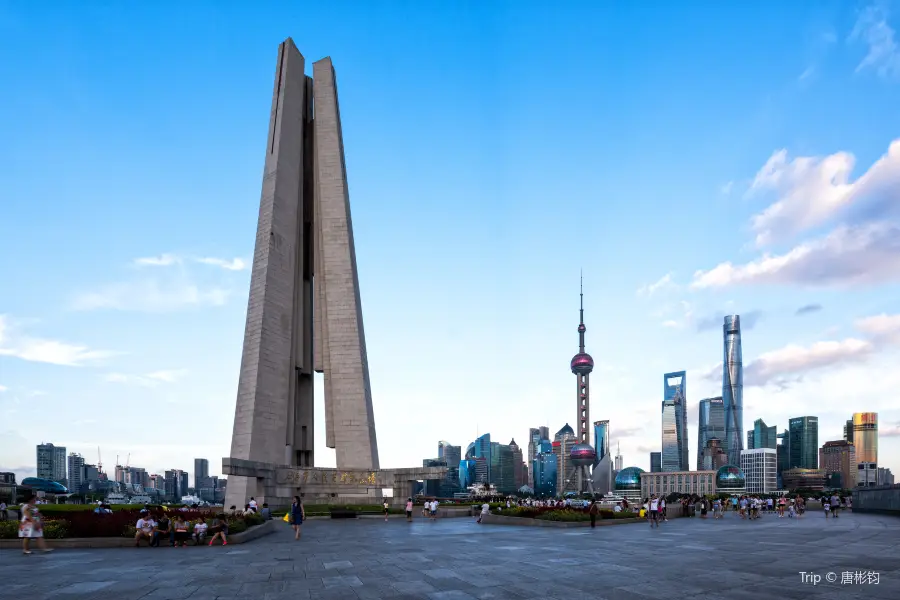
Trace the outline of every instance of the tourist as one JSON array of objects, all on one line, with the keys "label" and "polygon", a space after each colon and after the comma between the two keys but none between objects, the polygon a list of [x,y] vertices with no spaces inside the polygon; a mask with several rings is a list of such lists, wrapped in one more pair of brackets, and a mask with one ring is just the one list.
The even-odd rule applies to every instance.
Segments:
[{"label": "tourist", "polygon": [[659,500],[655,494],[653,494],[649,501],[649,515],[650,527],[653,528],[654,526],[659,527],[658,512],[659,514]]},{"label": "tourist", "polygon": [[180,541],[180,547],[185,547],[187,541],[191,538],[187,522],[180,516],[176,516],[173,524],[174,530],[174,545],[178,546]]},{"label": "tourist", "polygon": [[717,497],[712,501],[713,516],[714,520],[718,520],[721,516],[721,500]]},{"label": "tourist", "polygon": [[253,509],[255,512],[257,509],[258,505],[254,497],[251,497],[248,504],[248,507]]},{"label": "tourist", "polygon": [[156,524],[146,510],[141,510],[141,516],[136,524],[135,543],[135,547],[140,547],[140,540],[146,538],[149,546],[153,546],[154,534],[154,529],[156,528]]},{"label": "tourist", "polygon": [[660,501],[660,519],[663,521],[667,521],[666,502],[665,498],[661,496]]},{"label": "tourist", "polygon": [[295,541],[299,540],[301,536],[301,529],[302,523],[305,518],[305,510],[299,496],[294,496],[290,511],[290,521],[295,533]]},{"label": "tourist", "polygon": [[192,536],[195,542],[195,545],[199,546],[205,539],[208,528],[208,525],[204,517],[200,517],[199,522],[195,524],[193,529]]},{"label": "tourist", "polygon": [[701,518],[706,519],[707,517],[708,511],[707,506],[707,502],[706,498],[702,498],[700,503],[701,517]]},{"label": "tourist", "polygon": [[595,528],[596,522],[596,518],[599,513],[599,502],[593,501],[590,506],[589,510],[590,520],[590,524],[591,528]]},{"label": "tourist", "polygon": [[209,542],[209,546],[211,547],[216,539],[222,539],[222,546],[227,545],[228,524],[227,520],[227,516],[225,513],[218,515],[218,521],[217,530]]},{"label": "tourist", "polygon": [[430,501],[426,500],[425,499],[423,506],[423,517],[427,518],[430,514]]},{"label": "tourist", "polygon": [[477,523],[482,523],[484,517],[490,513],[490,505],[486,500],[482,505],[480,514],[477,520]]},{"label": "tourist", "polygon": [[831,510],[833,518],[838,518],[839,514],[838,514],[841,508],[841,500],[837,493],[834,493],[831,498]]},{"label": "tourist", "polygon": [[431,518],[436,521],[439,503],[436,499],[431,501]]},{"label": "tourist", "polygon": [[271,511],[267,503],[263,503],[263,505],[260,513],[264,520],[269,521],[267,520],[271,520]]},{"label": "tourist", "polygon": [[25,502],[20,509],[20,522],[18,536],[23,540],[23,554],[27,555],[31,554],[29,543],[31,539],[36,539],[39,546],[44,553],[51,552],[51,549],[47,548],[43,535],[43,528],[41,516],[37,506],[37,497],[33,494],[29,494]]},{"label": "tourist", "polygon": [[6,503],[2,501],[0,501],[0,520],[4,521],[8,519],[8,507]]},{"label": "tourist", "polygon": [[169,545],[174,546],[174,531],[171,526],[168,518],[165,513],[161,513],[154,529],[153,541],[151,542],[151,546],[159,547],[162,536],[167,536],[169,539]]},{"label": "tourist", "polygon": [[407,521],[410,522],[412,521],[413,503],[413,501],[411,497],[407,499],[406,508],[406,513]]},{"label": "tourist", "polygon": [[384,519],[386,523],[388,521],[389,509],[389,503],[387,499],[386,498],[383,502],[383,509]]},{"label": "tourist", "polygon": [[823,497],[821,501],[825,517],[827,519],[829,515],[830,509],[830,499],[826,496],[827,497]]}]

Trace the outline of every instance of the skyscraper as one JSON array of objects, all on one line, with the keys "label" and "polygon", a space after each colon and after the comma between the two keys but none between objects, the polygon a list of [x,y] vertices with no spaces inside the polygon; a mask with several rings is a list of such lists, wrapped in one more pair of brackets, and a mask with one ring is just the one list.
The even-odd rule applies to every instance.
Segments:
[{"label": "skyscraper", "polygon": [[730,464],[737,466],[740,464],[740,453],[743,448],[743,381],[740,318],[737,314],[724,317],[723,332],[724,349],[722,394],[724,405],[725,427],[725,444]]},{"label": "skyscraper", "polygon": [[590,410],[590,400],[589,377],[594,366],[594,362],[591,356],[585,352],[585,337],[586,327],[584,323],[583,294],[583,279],[580,288],[580,322],[577,329],[579,334],[579,351],[572,359],[570,365],[572,373],[576,375],[577,388],[576,395],[578,411],[577,432],[577,444],[590,444],[590,432],[588,427]]},{"label": "skyscraper", "polygon": [[195,458],[194,463],[194,470],[195,474],[194,479],[194,485],[195,491],[208,486],[206,481],[209,476],[209,463],[207,459],[201,458]]},{"label": "skyscraper", "polygon": [[857,474],[857,486],[866,487],[877,485],[878,441],[878,414],[871,412],[854,413],[852,417],[853,435],[853,442],[855,449],[858,473]]},{"label": "skyscraper", "polygon": [[854,445],[843,439],[835,441],[826,442],[819,450],[819,466],[826,476],[826,484],[830,487],[849,489],[856,487],[857,479],[857,463]]},{"label": "skyscraper", "polygon": [[36,474],[38,478],[46,479],[66,485],[67,481],[67,464],[66,447],[55,446],[51,443],[43,443],[36,446]]},{"label": "skyscraper", "polygon": [[697,470],[703,470],[701,455],[709,440],[713,438],[718,439],[724,443],[725,437],[725,427],[724,406],[722,397],[701,399],[698,410],[698,436],[697,459]]},{"label": "skyscraper", "polygon": [[621,471],[623,468],[624,461],[623,457],[620,452],[620,444],[617,443],[617,453],[614,460],[614,471],[617,472]]},{"label": "skyscraper", "polygon": [[788,448],[789,468],[818,469],[818,418],[813,416],[790,418],[789,423],[789,444]]},{"label": "skyscraper", "polygon": [[72,493],[80,493],[81,486],[85,481],[85,462],[83,457],[79,454],[73,452],[68,455],[68,478],[67,486]]},{"label": "skyscraper", "polygon": [[534,460],[539,450],[540,442],[542,438],[540,428],[530,428],[529,430],[527,451],[528,485],[532,487],[535,487],[534,470]]},{"label": "skyscraper", "polygon": [[613,467],[613,458],[610,453],[609,446],[609,420],[601,420],[594,422],[594,432],[595,450],[596,456],[592,474],[592,479],[594,492],[602,494],[607,494],[612,491],[614,486]]},{"label": "skyscraper", "polygon": [[777,428],[774,426],[769,427],[761,418],[754,421],[754,428],[747,431],[747,449],[753,449],[768,448],[775,449],[777,445]]},{"label": "skyscraper", "polygon": [[650,452],[650,472],[662,472],[661,463],[661,452]]},{"label": "skyscraper", "polygon": [[688,440],[686,410],[686,371],[664,373],[664,399],[662,403],[662,438],[661,467],[662,471],[688,471]]},{"label": "skyscraper", "polygon": [[438,458],[447,461],[448,466],[455,469],[462,459],[461,450],[461,446],[455,446],[445,441],[440,441],[438,445]]}]

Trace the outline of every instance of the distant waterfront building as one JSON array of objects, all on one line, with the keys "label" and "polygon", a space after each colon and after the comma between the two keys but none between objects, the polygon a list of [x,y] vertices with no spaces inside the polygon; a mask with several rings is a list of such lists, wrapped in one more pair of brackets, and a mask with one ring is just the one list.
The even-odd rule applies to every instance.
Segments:
[{"label": "distant waterfront building", "polygon": [[630,501],[640,501],[641,497],[641,487],[643,470],[637,467],[630,467],[618,470],[615,480],[614,486],[616,494],[625,497]]},{"label": "distant waterfront building", "polygon": [[844,439],[849,443],[854,444],[854,431],[853,422],[852,418],[847,420],[844,426]]},{"label": "distant waterfront building", "polygon": [[[431,497],[445,497],[441,492],[441,484],[444,483],[440,480],[426,480],[424,483],[424,495]],[[443,459],[437,458],[439,459],[423,459],[423,468],[438,467],[447,467],[448,463]],[[457,479],[459,477],[457,472]]]},{"label": "distant waterfront building", "polygon": [[609,420],[601,420],[594,422],[594,434],[596,458],[592,474],[592,480],[594,492],[600,494],[609,494],[612,490],[614,485],[613,464],[613,458],[609,449]]},{"label": "distant waterfront building", "polygon": [[790,435],[789,430],[785,429],[782,433],[776,435],[777,441],[776,450],[778,474],[778,489],[784,489],[784,487],[781,476],[782,472],[789,469],[790,455],[789,449],[790,445]]},{"label": "distant waterfront building", "polygon": [[818,469],[818,418],[813,416],[791,418],[789,422],[789,469]]},{"label": "distant waterfront building", "polygon": [[822,491],[825,487],[825,472],[819,469],[792,468],[782,472],[783,488],[792,491],[800,489],[807,489],[815,491]]},{"label": "distant waterfront building", "polygon": [[701,466],[700,470],[716,470],[728,464],[728,456],[723,447],[720,439],[714,437],[707,440],[706,445],[702,451],[699,458],[699,462]]},{"label": "distant waterfront building", "polygon": [[747,493],[754,494],[768,494],[777,491],[777,453],[775,448],[764,447],[755,449],[743,450],[741,454],[741,463],[740,467],[745,476]]},{"label": "distant waterfront building", "polygon": [[686,371],[664,373],[664,399],[662,403],[662,432],[661,465],[662,471],[689,471],[688,458],[688,439],[686,409]]},{"label": "distant waterfront building", "polygon": [[195,493],[200,494],[195,490],[199,490],[202,488],[208,487],[208,482],[206,481],[209,476],[209,461],[204,458],[194,458],[194,483]]},{"label": "distant waterfront building", "polygon": [[16,503],[17,495],[17,486],[15,473],[9,472],[0,472],[0,502],[5,502],[9,505],[13,505]]},{"label": "distant waterfront building", "polygon": [[39,479],[44,479],[66,485],[67,483],[67,464],[66,447],[59,446],[55,446],[51,443],[43,443],[36,446],[36,463],[37,469],[36,477]]},{"label": "distant waterfront building", "polygon": [[549,438],[549,434],[543,437],[540,428],[530,428],[528,436],[527,461],[528,471],[528,485],[534,488],[535,482],[533,468],[534,460],[539,451],[539,447],[541,439]]},{"label": "distant waterfront building", "polygon": [[715,493],[715,471],[700,470],[702,471],[689,471],[650,473],[640,472],[641,497],[646,498],[654,494],[665,496],[672,493],[705,495]]},{"label": "distant waterfront building", "polygon": [[854,413],[852,417],[853,441],[856,453],[857,467],[857,487],[868,487],[877,485],[878,441],[878,414],[871,412]]},{"label": "distant waterfront building", "polygon": [[475,459],[465,459],[460,461],[458,473],[459,481],[459,487],[461,491],[465,491],[476,483],[476,463]]},{"label": "distant waterfront building", "polygon": [[476,467],[477,472],[476,481],[478,483],[489,484],[492,479],[492,445],[490,433],[486,433],[477,438],[474,442],[472,447],[473,451],[473,456],[477,462]]},{"label": "distant waterfront building", "polygon": [[617,473],[622,471],[624,462],[623,457],[620,451],[620,444],[617,443],[617,453],[614,460],[614,471]]},{"label": "distant waterfront building", "polygon": [[511,452],[511,459],[513,472],[512,476],[513,482],[513,489],[516,490],[527,484],[527,470],[525,472],[526,475],[523,475],[523,453],[513,438],[508,446]]},{"label": "distant waterfront building", "polygon": [[747,449],[767,448],[776,449],[777,445],[777,428],[774,426],[769,427],[762,419],[757,419],[754,423],[754,428],[747,431]]},{"label": "distant waterfront building", "polygon": [[81,492],[82,485],[86,482],[84,468],[85,470],[85,462],[83,457],[79,454],[73,452],[69,454],[67,467],[68,471],[68,487],[71,492],[76,494]]},{"label": "distant waterfront building", "polygon": [[743,376],[740,319],[739,315],[724,316],[723,333],[723,343],[724,349],[722,394],[724,406],[725,428],[725,447],[731,464],[737,464],[740,460],[740,452],[743,448],[744,437],[743,418]]},{"label": "distant waterfront building", "polygon": [[702,470],[705,468],[701,463],[701,453],[706,446],[709,439],[716,438],[724,442],[725,438],[725,428],[724,405],[722,397],[701,399],[698,409],[698,434],[697,457],[697,470]]},{"label": "distant waterfront building", "polygon": [[828,487],[847,489],[856,487],[857,465],[855,446],[844,439],[826,442],[819,450],[819,466],[826,476]]},{"label": "distant waterfront building", "polygon": [[882,486],[890,486],[894,485],[894,476],[892,473],[891,469],[879,467],[877,470],[877,485]]},{"label": "distant waterfront building", "polygon": [[661,452],[650,452],[650,473],[662,472],[661,463]]}]

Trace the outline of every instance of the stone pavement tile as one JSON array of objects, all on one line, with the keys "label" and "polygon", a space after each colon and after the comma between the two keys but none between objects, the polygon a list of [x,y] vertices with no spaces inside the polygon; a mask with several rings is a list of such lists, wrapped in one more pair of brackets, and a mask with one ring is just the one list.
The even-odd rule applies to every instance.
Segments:
[{"label": "stone pavement tile", "polygon": [[258,596],[262,596],[266,593],[277,593],[285,591],[285,582],[281,581],[267,581],[265,582],[253,582],[242,584],[239,591],[239,594]]},{"label": "stone pavement tile", "polygon": [[61,594],[78,594],[95,593],[114,584],[116,581],[86,581],[70,584],[55,591]]},{"label": "stone pavement tile", "polygon": [[444,578],[459,578],[459,574],[455,571],[450,569],[444,568],[432,568],[421,571],[423,574],[429,577],[437,579]]},{"label": "stone pavement tile", "polygon": [[327,570],[333,569],[337,569],[352,568],[355,564],[347,560],[338,561],[328,562],[323,563],[323,567]]},{"label": "stone pavement tile", "polygon": [[469,593],[458,590],[450,590],[448,591],[440,591],[427,594],[427,597],[431,600],[476,600],[476,598]]},{"label": "stone pavement tile", "polygon": [[392,586],[398,593],[405,594],[422,595],[431,592],[438,591],[434,586],[425,581],[399,581],[392,584]]},{"label": "stone pavement tile", "polygon": [[486,587],[468,591],[468,593],[479,600],[521,600],[526,597],[518,591],[514,591],[502,586],[496,586],[492,587]]},{"label": "stone pavement tile", "polygon": [[363,582],[356,576],[347,576],[340,575],[336,576],[330,576],[321,578],[325,589],[329,589],[343,587],[359,587],[363,586]]},{"label": "stone pavement tile", "polygon": [[347,587],[339,587],[341,588],[336,588],[320,590],[309,590],[309,596],[310,600],[356,600],[360,597],[355,592],[353,588]]},{"label": "stone pavement tile", "polygon": [[170,587],[158,588],[143,596],[141,600],[182,600],[189,597],[195,592],[199,590],[200,586],[185,586],[181,587]]}]

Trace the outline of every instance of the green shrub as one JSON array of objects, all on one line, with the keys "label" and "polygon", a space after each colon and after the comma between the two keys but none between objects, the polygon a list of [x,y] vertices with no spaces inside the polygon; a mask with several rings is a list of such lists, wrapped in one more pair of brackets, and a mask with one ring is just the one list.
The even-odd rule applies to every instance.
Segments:
[{"label": "green shrub", "polygon": [[0,521],[0,539],[12,539],[17,538],[18,534],[18,528],[19,524],[17,521],[7,520],[5,521]]},{"label": "green shrub", "polygon": [[229,520],[228,526],[229,528],[229,534],[235,534],[240,533],[247,530],[248,526],[245,520],[241,519],[237,519],[235,520]]},{"label": "green shrub", "polygon": [[589,513],[564,510],[555,510],[553,511],[544,512],[534,518],[545,520],[565,522],[575,522],[590,521]]},{"label": "green shrub", "polygon": [[[61,539],[66,537],[67,531],[67,522],[60,520],[43,520],[43,531],[45,539]],[[14,521],[8,520],[6,521],[0,521],[0,539],[14,539],[18,538],[19,521]]]}]

